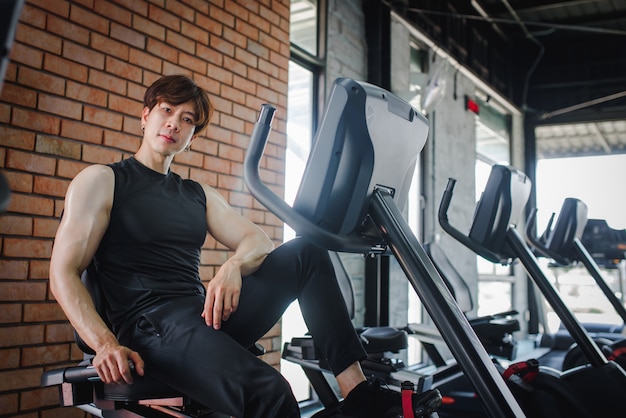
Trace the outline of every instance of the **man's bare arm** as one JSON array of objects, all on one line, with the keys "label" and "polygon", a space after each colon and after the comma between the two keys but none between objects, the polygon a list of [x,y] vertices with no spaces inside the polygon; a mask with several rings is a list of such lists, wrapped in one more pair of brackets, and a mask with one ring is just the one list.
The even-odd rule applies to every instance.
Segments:
[{"label": "man's bare arm", "polygon": [[63,216],[56,235],[50,265],[50,286],[53,294],[73,326],[81,337],[96,353],[94,365],[104,382],[132,382],[128,363],[129,359],[133,361],[139,373],[143,374],[143,362],[138,355],[120,344],[96,311],[90,295],[80,279],[81,274],[91,261],[108,226],[113,197],[114,177],[112,170],[105,166],[91,166],[79,173],[68,188]]},{"label": "man's bare arm", "polygon": [[264,231],[249,220],[238,213],[226,202],[218,192],[208,186],[204,186],[207,202],[207,218],[209,233],[219,242],[235,252],[222,266],[207,287],[207,297],[202,315],[209,326],[219,329],[223,320],[227,320],[238,307],[242,276],[248,275],[256,271],[266,257],[274,248],[273,243]]}]

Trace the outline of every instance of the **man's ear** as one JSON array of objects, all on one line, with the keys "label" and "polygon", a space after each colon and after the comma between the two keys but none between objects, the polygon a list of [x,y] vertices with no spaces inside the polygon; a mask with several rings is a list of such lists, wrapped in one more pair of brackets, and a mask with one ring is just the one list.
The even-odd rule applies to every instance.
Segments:
[{"label": "man's ear", "polygon": [[150,110],[147,106],[143,108],[141,115],[141,123],[143,127],[146,123],[148,114],[150,113]]}]

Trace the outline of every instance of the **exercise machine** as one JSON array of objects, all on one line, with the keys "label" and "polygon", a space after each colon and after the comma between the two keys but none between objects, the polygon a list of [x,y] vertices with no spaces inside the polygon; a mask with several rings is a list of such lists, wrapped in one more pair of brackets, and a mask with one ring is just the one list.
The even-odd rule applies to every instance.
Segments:
[{"label": "exercise machine", "polygon": [[253,196],[300,235],[321,247],[334,251],[373,254],[389,251],[394,255],[475,392],[489,414],[494,417],[522,417],[523,413],[519,405],[433,264],[401,214],[416,162],[427,136],[428,122],[412,107],[389,92],[372,85],[344,78],[335,81],[322,121],[314,142],[294,204],[290,206],[263,183],[258,169],[268,140],[275,108],[264,104],[253,133],[244,164],[245,181]]},{"label": "exercise machine", "polygon": [[[79,365],[65,368],[46,371],[41,377],[42,387],[58,386],[59,390],[60,405],[66,407],[72,406],[82,409],[96,417],[113,418],[135,418],[139,417],[162,418],[175,416],[181,418],[227,418],[227,416],[198,403],[178,392],[163,382],[145,376],[133,375],[133,384],[104,384],[99,378],[95,369],[90,363],[95,353],[75,332],[75,339],[85,358]],[[92,297],[96,310],[106,323],[106,302],[100,289],[96,270],[92,262],[82,274],[81,279]],[[258,355],[262,354],[262,346],[256,345],[250,348]]]},{"label": "exercise machine", "polygon": [[[622,321],[621,325],[601,324],[582,324],[608,357],[618,362],[623,368],[626,364],[626,345],[625,336],[622,332],[626,323],[626,310],[622,302],[615,294],[605,281],[595,260],[582,242],[582,237],[587,229],[587,205],[581,200],[574,198],[566,198],[561,207],[556,223],[554,223],[555,214],[553,212],[544,232],[538,238],[535,232],[536,218],[536,210],[532,212],[527,223],[526,232],[527,239],[539,255],[552,259],[557,266],[570,266],[577,263],[582,263]],[[571,346],[573,342],[566,330],[559,330],[554,338],[560,346],[567,349],[563,362],[562,369],[566,370],[586,363],[586,359],[577,345]],[[617,252],[610,259],[619,257]]]},{"label": "exercise machine", "polygon": [[[579,411],[593,411],[594,416],[621,416],[623,399],[626,394],[626,372],[616,363],[608,359],[571,312],[543,273],[534,255],[516,228],[520,220],[531,189],[530,181],[525,174],[511,167],[494,164],[484,191],[476,207],[473,222],[467,235],[454,228],[449,222],[447,214],[456,180],[450,178],[439,211],[439,220],[443,229],[460,242],[489,261],[506,265],[519,260],[580,348],[589,364],[562,372],[541,369],[537,361],[526,361],[521,364],[509,366],[504,372],[508,382],[514,386],[517,397],[527,408],[535,413],[544,411],[535,398],[529,400],[527,395],[538,393],[532,391],[533,385],[549,396],[555,404],[564,408],[575,399],[583,402]],[[518,377],[519,383],[509,379],[514,375]]]}]

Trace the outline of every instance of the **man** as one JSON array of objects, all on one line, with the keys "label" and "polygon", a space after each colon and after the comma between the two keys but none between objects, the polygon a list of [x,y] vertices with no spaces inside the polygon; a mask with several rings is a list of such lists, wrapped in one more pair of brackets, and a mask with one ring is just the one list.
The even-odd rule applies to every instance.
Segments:
[{"label": "man", "polygon": [[[130,360],[138,375],[147,375],[165,381],[175,389],[212,408],[237,417],[298,417],[299,409],[288,384],[276,370],[253,355],[248,348],[274,325],[291,302],[298,297],[309,330],[328,360],[345,399],[343,414],[358,417],[383,417],[388,409],[401,403],[397,394],[372,387],[365,379],[359,363],[365,353],[350,321],[326,251],[312,246],[302,239],[296,239],[276,248],[262,230],[231,208],[218,192],[206,185],[183,179],[169,170],[175,155],[188,149],[209,121],[212,110],[207,94],[188,77],[164,76],[147,89],[141,114],[142,142],[134,156],[114,164],[90,166],[77,175],[68,188],[63,216],[57,232],[50,265],[51,290],[77,332],[95,352],[93,364],[105,383],[132,383]],[[204,288],[199,276],[200,250],[207,233],[233,252]],[[92,261],[105,298],[110,330],[94,308],[90,296],[80,280],[81,273]]]}]

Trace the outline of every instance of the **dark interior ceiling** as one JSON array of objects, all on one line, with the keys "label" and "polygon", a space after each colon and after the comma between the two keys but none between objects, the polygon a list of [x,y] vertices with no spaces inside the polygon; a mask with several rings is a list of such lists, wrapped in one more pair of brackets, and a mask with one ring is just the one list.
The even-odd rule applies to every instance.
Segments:
[{"label": "dark interior ceiling", "polygon": [[626,0],[399,0],[387,2],[394,11],[425,33],[457,60],[495,88],[537,123],[537,157],[550,157],[615,153],[626,153],[626,36]]}]

